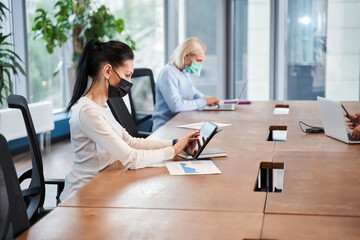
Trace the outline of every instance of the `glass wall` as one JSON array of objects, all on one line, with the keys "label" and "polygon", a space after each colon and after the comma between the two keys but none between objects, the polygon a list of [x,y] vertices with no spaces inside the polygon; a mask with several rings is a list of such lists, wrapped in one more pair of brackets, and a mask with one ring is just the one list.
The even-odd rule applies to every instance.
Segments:
[{"label": "glass wall", "polygon": [[163,0],[103,0],[98,2],[100,2],[109,8],[109,9],[115,16],[123,19],[125,24],[125,31],[131,35],[136,44],[135,59],[134,63],[135,67],[143,67],[152,69],[155,79],[163,66],[164,66],[164,4]]},{"label": "glass wall", "polygon": [[325,96],[333,99],[342,100],[360,100],[360,45],[360,0],[328,0],[328,16],[327,31],[326,74]]},{"label": "glass wall", "polygon": [[[11,30],[12,21],[11,12],[12,11],[11,6],[8,1],[2,0],[0,0],[0,2],[10,11],[4,11],[4,16],[1,23],[2,24],[1,29],[1,31],[3,35],[7,35],[12,33]],[[10,36],[7,38],[7,42],[12,43],[13,43],[13,39],[11,38],[14,36]]]},{"label": "glass wall", "polygon": [[327,0],[290,0],[288,3],[287,40],[287,99],[292,100],[315,100],[317,96],[325,97],[326,61],[326,38]]},{"label": "glass wall", "polygon": [[[251,100],[268,100],[273,97],[279,100],[314,100],[318,95],[339,100],[360,100],[360,13],[360,0],[291,0],[285,1],[249,0],[233,0],[231,6],[231,45],[230,54],[231,74],[230,97],[239,97],[247,81],[247,87],[241,98],[247,98]],[[275,76],[271,82],[272,74]]]},{"label": "glass wall", "polygon": [[231,97],[252,100],[268,100],[270,97],[270,1],[264,0],[233,0],[231,8],[232,9],[231,18],[231,56],[232,86]]},{"label": "glass wall", "polygon": [[[5,49],[8,50],[14,51],[14,34],[13,34],[11,26],[13,25],[12,21],[11,12],[12,10],[10,2],[2,0],[0,0],[0,4],[1,2],[8,10],[3,9],[5,10],[1,13],[0,31],[2,39],[3,38],[1,42],[0,60],[2,63],[3,59],[2,53],[3,53]],[[1,100],[4,100],[2,104],[0,104],[0,109],[3,108],[7,107],[6,98],[10,93],[11,92],[8,92],[10,85],[6,84],[5,85],[5,87],[3,84],[0,93],[3,99]],[[1,84],[2,84],[7,83],[9,79],[11,81],[13,90],[16,89],[16,82],[14,78],[14,74],[10,70],[10,78],[6,77],[5,72],[4,75],[5,83],[1,78],[0,80]],[[5,46],[5,42],[11,44],[11,46]],[[4,76],[0,75],[0,78]],[[8,60],[5,62],[9,62]]]},{"label": "glass wall", "polygon": [[40,39],[34,40],[34,33],[32,30],[36,9],[42,8],[48,11],[52,9],[55,1],[53,0],[26,0],[26,18],[27,28],[28,70],[29,68],[28,77],[28,90],[29,94],[28,99],[29,102],[36,102],[48,100],[53,102],[54,108],[63,108],[67,103],[67,102],[64,96],[64,87],[63,72],[61,72],[54,77],[53,74],[57,68],[62,66],[63,62],[62,54],[60,49],[54,49],[54,54],[49,54],[46,49],[45,41]]},{"label": "glass wall", "polygon": [[297,100],[316,99],[316,96],[324,96],[328,98],[339,100],[359,100],[360,64],[360,14],[360,0],[288,0],[287,51],[287,98]]},{"label": "glass wall", "polygon": [[224,87],[226,82],[222,75],[224,72],[222,55],[225,51],[225,42],[222,37],[225,39],[223,30],[225,29],[225,25],[223,25],[222,20],[224,16],[222,1],[214,0],[184,0],[179,2],[179,16],[178,37],[179,35],[178,44],[190,37],[197,37],[206,45],[207,51],[207,55],[204,60],[200,77],[194,76],[192,75],[194,85],[204,94],[210,96],[215,96],[219,98],[223,98]]},{"label": "glass wall", "polygon": [[[29,89],[29,102],[35,102],[49,100],[53,102],[55,108],[64,108],[68,103],[71,93],[68,86],[73,84],[67,80],[69,77],[67,68],[72,68],[72,49],[71,38],[69,44],[65,44],[62,49],[56,48],[53,54],[49,54],[46,50],[45,41],[40,39],[34,40],[35,33],[31,30],[34,20],[36,9],[41,8],[49,11],[53,8],[55,0],[26,0],[26,13],[29,75],[28,73]],[[103,4],[117,17],[121,17],[125,23],[125,31],[130,34],[136,44],[135,59],[135,67],[144,67],[152,69],[155,77],[164,65],[164,17],[163,0],[125,0],[121,1],[109,0],[100,0],[94,2],[92,6],[96,8]],[[60,72],[54,76],[53,73],[60,68]],[[123,41],[123,35],[116,38]]]},{"label": "glass wall", "polygon": [[[176,34],[179,43],[188,37],[195,36],[201,39],[207,47],[208,51],[200,78],[194,77],[194,84],[205,94],[223,98],[227,88],[229,97],[239,97],[243,89],[245,90],[241,97],[253,100],[267,100],[275,96],[275,88],[283,93],[279,98],[300,100],[313,99],[318,95],[340,100],[360,100],[360,13],[360,0],[299,0],[277,1],[285,6],[282,12],[286,23],[284,33],[274,40],[285,39],[285,44],[278,46],[284,49],[284,56],[275,55],[271,57],[271,50],[275,48],[271,36],[279,27],[279,23],[270,20],[276,14],[273,10],[274,1],[262,0],[195,0],[178,0],[175,9],[179,16],[168,16],[177,18]],[[56,50],[52,55],[48,54],[43,40],[33,40],[34,32],[31,30],[36,8],[51,10],[55,0],[26,0],[26,17],[27,37],[27,47],[28,83],[29,102],[48,100],[53,101],[55,108],[64,108],[68,102],[70,94],[66,69],[71,61],[71,46]],[[168,59],[164,60],[164,0],[96,0],[94,4],[103,4],[117,17],[124,18],[126,30],[136,43],[135,60],[135,67],[147,67],[153,70],[155,78]],[[277,78],[272,81],[272,70],[276,71],[275,63],[285,67],[283,79]],[[230,17],[226,16],[228,3],[230,5]],[[55,77],[53,73],[58,68],[62,69]]]},{"label": "glass wall", "polygon": [[232,40],[232,50],[231,59],[233,63],[233,77],[234,79],[232,93],[235,98],[246,99],[248,94],[246,89],[247,83],[247,62],[248,60],[247,55],[247,51],[248,43],[247,45],[248,34],[248,30],[247,26],[248,22],[248,0],[240,0],[232,2],[232,7],[233,11],[232,16],[232,24],[231,28],[234,36]]}]

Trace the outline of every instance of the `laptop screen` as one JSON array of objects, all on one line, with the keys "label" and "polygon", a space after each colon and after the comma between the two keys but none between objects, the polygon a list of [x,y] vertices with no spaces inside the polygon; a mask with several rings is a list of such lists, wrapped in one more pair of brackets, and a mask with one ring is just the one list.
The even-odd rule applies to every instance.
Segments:
[{"label": "laptop screen", "polygon": [[[338,101],[320,97],[317,97],[321,117],[326,135],[344,142],[349,143],[349,138],[348,133],[350,132],[345,121],[344,116],[343,109],[340,102]],[[358,142],[360,141],[355,141]]]}]

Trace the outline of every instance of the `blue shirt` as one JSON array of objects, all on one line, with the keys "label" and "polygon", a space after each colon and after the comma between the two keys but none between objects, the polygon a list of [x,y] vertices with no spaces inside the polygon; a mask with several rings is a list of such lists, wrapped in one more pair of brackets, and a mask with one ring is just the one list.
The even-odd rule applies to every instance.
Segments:
[{"label": "blue shirt", "polygon": [[189,111],[198,109],[202,108],[206,106],[206,102],[205,95],[196,89],[192,82],[190,75],[183,70],[182,72],[172,64],[168,63],[161,71],[158,77],[155,88],[156,92],[156,101],[153,116],[153,131],[158,129],[173,117],[180,111]]}]

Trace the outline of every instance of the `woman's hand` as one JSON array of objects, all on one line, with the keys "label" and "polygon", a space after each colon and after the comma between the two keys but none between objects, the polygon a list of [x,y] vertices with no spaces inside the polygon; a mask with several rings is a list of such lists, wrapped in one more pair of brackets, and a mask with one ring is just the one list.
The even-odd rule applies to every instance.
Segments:
[{"label": "woman's hand", "polygon": [[199,150],[202,146],[202,145],[206,140],[204,136],[203,135],[202,140],[201,142],[199,138],[198,137],[196,141],[192,141],[188,146],[187,145],[186,152],[192,155],[195,155],[197,153],[197,149],[196,151],[195,149],[197,145]]},{"label": "woman's hand", "polygon": [[218,105],[219,104],[219,100],[215,97],[210,97],[206,98],[207,105],[210,106]]},{"label": "woman's hand", "polygon": [[197,131],[191,132],[184,137],[182,138],[173,146],[176,155],[177,154],[179,153],[189,146],[189,144],[193,144],[194,141],[196,143],[197,140],[199,135],[200,135],[200,131],[199,130],[195,130]]},{"label": "woman's hand", "polygon": [[357,125],[357,127],[353,128],[352,137],[355,139],[360,139],[360,125]]},{"label": "woman's hand", "polygon": [[[357,124],[357,125],[354,125],[354,124],[349,118],[346,120],[347,124],[350,129],[354,129],[357,126],[359,126],[360,122],[360,114],[358,113],[354,115],[350,115],[354,120]],[[346,115],[345,116],[346,118]]]}]

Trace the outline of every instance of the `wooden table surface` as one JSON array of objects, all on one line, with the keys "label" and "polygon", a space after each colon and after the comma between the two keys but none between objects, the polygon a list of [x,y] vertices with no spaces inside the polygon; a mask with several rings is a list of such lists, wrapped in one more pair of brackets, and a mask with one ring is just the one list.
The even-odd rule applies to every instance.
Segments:
[{"label": "wooden table surface", "polygon": [[360,217],[360,173],[359,169],[360,163],[360,156],[359,152],[291,152],[291,154],[284,152],[276,152],[274,155],[274,162],[284,162],[285,166],[284,189],[282,193],[269,193],[267,201],[266,213],[308,214],[317,215],[354,216]]},{"label": "wooden table surface", "polygon": [[271,161],[271,154],[246,153],[242,154],[230,153],[228,157],[214,161],[215,165],[222,171],[222,175],[203,175],[181,176],[171,176],[165,167],[136,170],[130,170],[123,172],[119,171],[119,163],[113,165],[63,203],[62,206],[113,207],[148,208],[161,209],[211,210],[218,211],[233,211],[257,213],[263,213],[266,194],[265,192],[254,192],[253,189],[259,165],[261,161]]},{"label": "wooden table surface", "polygon": [[255,239],[260,237],[261,227],[263,219],[263,214],[246,213],[242,214],[238,214],[234,212],[198,211],[186,211],[155,209],[130,209],[114,208],[58,207],[43,219],[21,235],[16,239],[32,239],[34,240],[63,239],[141,239],[239,239],[250,238]]},{"label": "wooden table surface", "polygon": [[320,240],[318,239],[335,240],[343,239],[350,240],[358,240],[360,235],[360,218],[354,217],[333,217],[329,216],[289,215],[269,214],[265,214],[264,223],[262,231],[262,239],[278,239],[305,240],[303,239],[312,240]]},{"label": "wooden table surface", "polygon": [[[356,239],[360,232],[360,177],[360,145],[349,145],[320,134],[306,134],[301,131],[298,124],[299,120],[318,126],[322,125],[318,107],[316,101],[268,101],[253,103],[249,105],[239,105],[235,112],[208,112],[202,111],[182,112],[149,137],[153,139],[169,139],[182,137],[191,130],[175,126],[208,120],[213,121],[225,121],[231,124],[213,138],[208,147],[217,147],[227,151],[228,157],[212,159],[214,163],[222,171],[221,175],[170,176],[165,167],[148,168],[137,170],[119,171],[120,162],[111,165],[52,212],[24,233],[19,239],[198,239],[266,239]],[[280,193],[253,192],[260,162],[283,162],[285,167],[284,178],[284,190]],[[287,126],[287,142],[278,142],[266,141],[269,128],[271,126]],[[291,107],[288,115],[273,115],[275,104],[287,104]],[[360,104],[356,102],[343,102],[350,113],[360,112]]]}]

